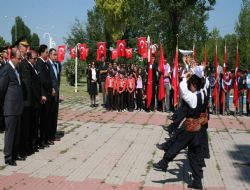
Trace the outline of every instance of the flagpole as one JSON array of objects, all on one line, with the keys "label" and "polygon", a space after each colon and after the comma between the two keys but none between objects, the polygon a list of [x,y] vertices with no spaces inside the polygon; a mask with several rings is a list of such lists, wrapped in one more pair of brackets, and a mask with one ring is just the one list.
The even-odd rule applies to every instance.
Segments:
[{"label": "flagpole", "polygon": [[[235,80],[239,80],[237,78],[238,68],[238,64],[237,67],[235,70]],[[236,115],[238,103],[237,104],[237,106],[234,105],[235,109],[234,115]],[[236,54],[237,54],[236,56],[238,56],[238,40],[237,38],[237,49],[236,52],[237,50]],[[238,84],[237,87],[238,89]],[[236,101],[238,102],[238,100]],[[236,82],[237,84],[237,81]],[[235,90],[235,89],[234,88],[234,90]]]},{"label": "flagpole", "polygon": [[[226,46],[226,40],[225,42],[224,53],[225,59],[224,57],[224,61],[223,76],[223,81],[224,85],[226,85],[225,82],[226,66],[226,55],[227,51]],[[223,97],[224,95],[224,101],[222,102],[223,106],[223,116],[225,112],[225,103],[226,97],[226,93],[224,90],[223,95],[224,93]],[[225,86],[224,87],[225,89]]]},{"label": "flagpole", "polygon": [[78,90],[77,89],[77,84],[78,86],[77,81],[77,73],[78,59],[78,47],[79,43],[78,43],[75,48],[76,55],[75,60],[75,94]]},{"label": "flagpole", "polygon": [[[215,65],[215,72],[216,82],[216,86],[215,87],[217,92],[218,93],[218,87],[217,89],[218,85],[218,81],[219,83],[218,78],[218,70],[217,59],[218,59],[217,55],[218,57],[217,52],[218,54],[217,49],[217,38],[215,39],[216,47],[216,53],[215,57],[216,55],[215,60],[216,64]],[[218,112],[218,95],[219,94],[217,94],[216,94],[214,98],[216,99],[215,102],[215,113],[217,116]]]},{"label": "flagpole", "polygon": [[[176,34],[177,41],[176,48],[176,53],[178,53],[178,46],[179,40],[179,36],[180,35]],[[177,85],[179,82],[179,74],[178,76],[177,74],[178,78],[176,78],[176,89],[175,89],[177,94],[178,91],[177,90],[177,86],[178,87],[180,86],[178,84],[178,86]],[[178,102],[177,100],[177,104],[175,108],[175,112],[178,108],[180,98],[178,97],[177,96]],[[178,66],[177,68],[177,72],[175,73],[178,73]],[[177,61],[178,63],[178,60]]]}]

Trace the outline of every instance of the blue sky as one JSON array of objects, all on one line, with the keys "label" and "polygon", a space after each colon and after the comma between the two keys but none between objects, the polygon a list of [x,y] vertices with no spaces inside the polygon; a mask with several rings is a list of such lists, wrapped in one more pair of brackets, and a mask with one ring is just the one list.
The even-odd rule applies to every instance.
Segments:
[{"label": "blue sky", "polygon": [[[7,41],[11,41],[10,30],[14,23],[14,16],[21,16],[26,24],[31,30],[33,32],[38,33],[42,43],[48,43],[48,38],[43,38],[43,34],[48,31],[58,46],[63,43],[63,37],[67,36],[73,23],[74,23],[74,18],[78,18],[84,22],[86,22],[87,16],[87,10],[92,8],[94,5],[94,0],[71,0],[73,1],[65,0],[8,0],[1,4],[0,19],[0,36],[4,37]],[[220,31],[222,36],[223,35],[234,32],[234,27],[239,15],[241,4],[241,0],[218,0],[214,10],[209,12],[210,17],[207,23],[207,25],[210,32],[216,26]]]}]

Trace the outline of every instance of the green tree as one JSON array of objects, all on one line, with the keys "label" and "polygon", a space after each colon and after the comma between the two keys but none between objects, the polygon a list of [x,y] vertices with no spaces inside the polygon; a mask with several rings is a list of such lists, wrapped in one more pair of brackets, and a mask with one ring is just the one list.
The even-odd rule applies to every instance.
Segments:
[{"label": "green tree", "polygon": [[1,35],[0,37],[0,47],[5,46],[7,44],[3,37]]},{"label": "green tree", "polygon": [[[163,29],[168,32],[168,37],[167,41],[169,46],[170,56],[172,57],[174,53],[177,42],[176,34],[179,34],[179,42],[181,42],[189,44],[193,39],[193,43],[203,35],[202,42],[205,34],[201,34],[198,32],[204,32],[204,30],[207,30],[205,26],[205,22],[208,18],[206,12],[212,9],[216,2],[216,0],[156,0],[155,2],[157,3],[160,9],[167,19],[169,19],[165,21],[169,24],[166,29]],[[186,30],[188,35],[192,34],[196,38],[191,37],[187,42],[183,37],[187,38],[184,32]],[[187,27],[190,29],[188,30],[184,29]]]},{"label": "green tree", "polygon": [[38,34],[34,33],[33,33],[31,37],[31,44],[30,45],[32,49],[37,50],[38,50],[40,44],[40,40]]},{"label": "green tree", "polygon": [[15,18],[15,25],[13,26],[11,30],[12,39],[12,43],[13,45],[16,41],[18,39],[24,36],[26,37],[28,42],[31,43],[31,31],[28,26],[26,26],[21,17],[19,17],[19,16]]},{"label": "green tree", "polygon": [[[105,35],[107,34],[108,36],[108,32],[106,32],[105,25],[102,13],[96,9],[96,7],[92,8],[94,9],[89,10],[87,14],[88,16],[87,24],[86,24],[87,42],[89,49],[89,54],[87,60],[95,60],[97,47],[97,43],[100,42],[109,42],[110,37]],[[110,46],[110,44],[107,45]]]},{"label": "green tree", "polygon": [[87,37],[85,28],[83,24],[79,19],[75,18],[75,21],[71,28],[70,33],[65,39],[64,37],[64,40],[67,45],[67,47],[74,47],[78,44],[76,43],[85,43],[86,41],[86,37]]},{"label": "green tree", "polygon": [[130,13],[130,9],[129,4],[127,0],[118,0],[120,1],[114,0],[95,0],[96,4],[96,8],[103,14],[105,23],[105,28],[110,32],[112,40],[115,41],[116,41],[121,38],[124,34],[127,24],[129,15]]},{"label": "green tree", "polygon": [[249,55],[250,49],[250,7],[250,0],[243,0],[242,6],[241,9],[239,16],[238,22],[236,24],[236,32],[238,36],[239,42],[239,64],[240,68],[244,69],[248,69],[247,68],[250,63],[250,53]]}]

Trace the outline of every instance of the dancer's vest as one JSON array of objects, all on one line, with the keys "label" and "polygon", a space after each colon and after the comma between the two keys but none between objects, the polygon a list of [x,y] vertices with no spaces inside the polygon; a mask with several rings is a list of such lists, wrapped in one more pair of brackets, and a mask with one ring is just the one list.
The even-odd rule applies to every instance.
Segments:
[{"label": "dancer's vest", "polygon": [[200,120],[200,116],[202,112],[203,108],[202,99],[201,93],[200,92],[196,94],[197,98],[197,104],[196,108],[192,108],[189,106],[188,105],[188,110],[187,114],[186,119],[184,122],[184,124],[186,131],[191,132],[196,132],[200,130],[201,126]]}]

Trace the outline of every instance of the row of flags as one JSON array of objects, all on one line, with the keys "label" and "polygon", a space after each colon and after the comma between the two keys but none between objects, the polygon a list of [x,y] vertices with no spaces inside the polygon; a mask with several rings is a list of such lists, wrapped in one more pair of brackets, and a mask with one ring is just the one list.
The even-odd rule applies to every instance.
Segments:
[{"label": "row of flags", "polygon": [[[127,59],[131,59],[133,56],[133,49],[131,48],[127,48],[126,45],[127,45],[125,40],[118,40],[116,45],[116,49],[114,49],[113,48],[111,57],[113,61],[114,60],[120,57],[123,57]],[[147,43],[146,37],[139,37],[138,40],[138,53],[143,59],[148,58],[148,54]],[[107,49],[106,46],[106,42],[98,42],[97,44],[96,61],[101,61],[103,56],[105,60],[106,58],[106,53]],[[89,49],[88,47],[87,49],[87,44],[78,44],[77,48],[79,53],[79,56],[82,61],[85,61],[88,55]],[[64,60],[66,51],[66,47],[65,45],[61,45],[60,47],[59,45],[57,49],[58,53],[58,59],[61,63]],[[75,59],[77,54],[76,49],[75,47],[71,47],[70,50],[70,55],[71,59]],[[152,52],[156,54],[157,52],[157,47],[158,46],[154,45],[152,51]]]},{"label": "row of flags", "polygon": [[[222,91],[222,96],[220,101],[220,103],[218,99],[219,97],[219,88],[218,81],[219,77],[218,68],[218,59],[217,46],[216,44],[214,60],[215,72],[215,78],[217,81],[214,87],[214,91],[213,95],[215,107],[215,110],[218,110],[218,104],[221,103],[224,107],[225,105],[225,95],[226,95],[224,91]],[[235,64],[235,72],[234,89],[234,93],[233,100],[234,106],[237,110],[239,102],[238,97],[238,71],[239,61],[238,44],[237,47]],[[224,48],[223,65],[223,80],[225,84],[226,79],[226,69],[227,55],[227,51],[226,44]],[[205,49],[204,58],[205,63],[207,63],[207,54]],[[224,86],[225,87],[227,85],[224,85]]]},{"label": "row of flags", "polygon": [[[149,62],[148,69],[148,74],[147,93],[146,91],[147,99],[147,108],[150,106],[152,97],[152,86],[153,82],[152,63],[153,65],[152,58],[151,54],[157,54],[157,45],[151,45],[148,47],[148,43],[146,37],[139,37],[138,40],[138,54],[143,58],[148,58]],[[112,49],[112,61],[120,57],[124,57],[128,59],[131,59],[133,55],[133,48],[126,48],[126,40],[118,40],[116,45],[116,49]],[[178,48],[176,48],[172,77],[172,87],[174,90],[174,97],[173,101],[175,108],[178,103],[179,93],[178,58]],[[159,101],[163,100],[165,96],[164,83],[163,74],[164,76],[164,62],[163,45],[160,46],[159,70],[161,74],[159,82],[159,86],[158,99]],[[96,59],[98,61],[102,61],[102,57],[106,58],[106,53],[107,49],[106,46],[106,42],[98,42],[97,46]],[[84,61],[88,55],[89,49],[86,44],[78,44],[78,50],[80,59]],[[64,60],[66,49],[66,45],[58,46],[58,61],[62,62]],[[239,81],[235,80],[234,85],[234,97],[233,101],[236,108],[238,107],[238,82]],[[216,83],[214,89],[214,101],[216,110],[217,110],[219,102],[218,98],[219,88],[218,82]],[[226,66],[227,56],[226,47],[225,45],[224,53],[223,76],[224,81],[226,81]],[[218,59],[217,46],[216,44],[214,60],[214,64],[215,68],[218,68]],[[76,48],[70,48],[70,55],[72,59],[75,59],[77,55]],[[235,75],[237,80],[238,70],[238,46],[237,46]],[[206,64],[208,59],[207,56],[207,52],[205,47],[204,56],[204,61]],[[193,56],[196,61],[196,53],[195,46],[193,46]],[[218,79],[219,77],[218,69],[215,69],[215,78]],[[221,102],[219,103],[224,103],[225,95],[223,91]]]}]

